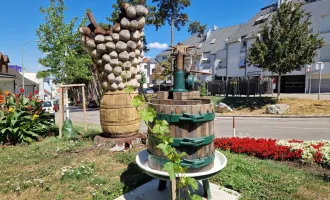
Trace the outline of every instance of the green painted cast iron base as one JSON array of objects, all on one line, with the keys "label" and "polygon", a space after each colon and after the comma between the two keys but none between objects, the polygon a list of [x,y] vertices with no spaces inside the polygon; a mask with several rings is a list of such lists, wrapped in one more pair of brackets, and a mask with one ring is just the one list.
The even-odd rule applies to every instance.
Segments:
[{"label": "green painted cast iron base", "polygon": [[178,70],[174,72],[174,82],[173,89],[170,90],[170,92],[188,92],[188,91],[185,87],[185,71],[180,70],[180,71]]}]

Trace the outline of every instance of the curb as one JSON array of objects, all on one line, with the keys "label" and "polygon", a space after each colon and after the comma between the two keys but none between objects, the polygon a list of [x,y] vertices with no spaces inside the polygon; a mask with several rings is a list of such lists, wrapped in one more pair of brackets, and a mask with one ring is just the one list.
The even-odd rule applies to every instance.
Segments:
[{"label": "curb", "polygon": [[308,118],[306,119],[311,118],[322,118],[329,119],[330,117],[330,115],[320,116],[287,116],[283,115],[277,116],[271,115],[267,116],[259,115],[254,116],[250,115],[217,115],[216,113],[216,117],[225,118],[230,118],[234,117],[241,118]]}]

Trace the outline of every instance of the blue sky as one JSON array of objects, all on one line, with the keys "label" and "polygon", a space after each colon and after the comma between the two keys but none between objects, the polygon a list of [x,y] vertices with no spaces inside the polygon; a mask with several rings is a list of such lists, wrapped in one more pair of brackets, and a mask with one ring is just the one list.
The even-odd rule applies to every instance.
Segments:
[{"label": "blue sky", "polygon": [[[50,4],[48,0],[35,0],[31,1],[23,0],[11,0],[9,1],[2,1],[0,15],[1,22],[0,41],[0,51],[9,57],[12,65],[21,65],[22,61],[22,44],[31,40],[37,40],[36,30],[43,22],[44,16],[40,14],[39,9],[41,6],[46,7]],[[219,27],[224,27],[239,24],[245,22],[263,7],[271,2],[271,0],[192,0],[192,5],[184,10],[189,15],[189,19],[193,21],[197,20],[211,28],[215,25]],[[67,10],[65,14],[67,20],[71,20],[74,16],[81,18],[87,8],[91,8],[97,21],[100,22],[106,22],[105,18],[111,14],[113,10],[112,5],[117,0],[65,0]],[[44,68],[38,64],[38,58],[43,56],[37,47],[36,43],[30,43],[25,46],[24,51],[24,65],[27,72],[36,72]],[[146,27],[145,33],[147,38],[148,43],[170,44],[170,27],[167,25],[157,30],[153,27]],[[187,27],[183,27],[180,31],[175,31],[175,43],[185,40],[190,35],[187,31]],[[145,55],[151,57],[155,57],[162,49],[153,48]]]}]

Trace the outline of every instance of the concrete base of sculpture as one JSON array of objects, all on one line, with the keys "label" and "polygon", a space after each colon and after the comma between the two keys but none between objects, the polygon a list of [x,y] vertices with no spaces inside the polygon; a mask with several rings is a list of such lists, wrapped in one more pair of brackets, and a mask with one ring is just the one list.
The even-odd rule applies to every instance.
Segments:
[{"label": "concrete base of sculpture", "polygon": [[[116,199],[114,200],[167,200],[171,199],[170,195],[169,188],[171,188],[169,180],[167,183],[167,187],[168,189],[160,191],[158,189],[158,181],[159,180],[155,179],[139,187],[134,190],[123,195]],[[210,190],[213,196],[212,200],[235,200],[239,199],[239,195],[237,192],[224,188],[219,188],[221,187],[210,182]],[[199,188],[196,193],[203,197],[203,188],[201,184],[199,184]]]}]

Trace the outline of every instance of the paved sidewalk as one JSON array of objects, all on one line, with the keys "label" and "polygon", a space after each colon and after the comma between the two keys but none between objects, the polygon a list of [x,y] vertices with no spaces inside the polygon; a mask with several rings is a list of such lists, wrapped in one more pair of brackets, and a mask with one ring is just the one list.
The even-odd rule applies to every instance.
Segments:
[{"label": "paved sidewalk", "polygon": [[[163,191],[159,191],[157,190],[158,186],[158,180],[155,179],[139,187],[134,190],[123,195],[116,199],[114,200],[170,200],[170,193],[168,189],[167,189]],[[218,186],[212,183],[210,183],[211,193],[214,200],[236,200],[239,198],[239,194],[237,192],[227,189],[220,189],[220,186]],[[202,195],[202,187],[200,183],[198,193],[200,195]],[[167,188],[171,187],[170,186],[169,183],[168,181]]]},{"label": "paved sidewalk", "polygon": [[[318,98],[318,94],[316,93],[308,94],[300,93],[302,94],[296,93],[289,94],[287,93],[281,93],[281,98],[295,98],[310,99],[317,100]],[[321,93],[320,98],[320,100],[330,100],[330,93]],[[277,93],[272,94],[274,95],[265,94],[261,96],[265,97],[267,96],[270,97],[276,97],[277,95]]]}]

